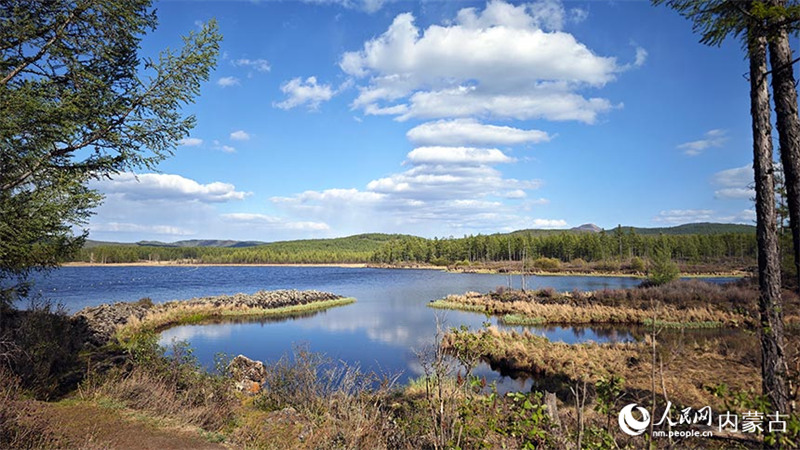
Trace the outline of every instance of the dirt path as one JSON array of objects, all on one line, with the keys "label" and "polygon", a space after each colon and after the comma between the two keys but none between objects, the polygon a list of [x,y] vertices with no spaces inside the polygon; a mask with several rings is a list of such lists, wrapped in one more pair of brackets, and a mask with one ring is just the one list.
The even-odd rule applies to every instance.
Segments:
[{"label": "dirt path", "polygon": [[220,450],[231,448],[222,444],[214,443],[203,437],[200,430],[172,425],[163,420],[145,416],[134,411],[102,406],[92,402],[78,401],[67,401],[56,403],[40,403],[39,407],[42,414],[51,425],[68,443],[68,448],[138,450],[177,450],[181,449]]}]

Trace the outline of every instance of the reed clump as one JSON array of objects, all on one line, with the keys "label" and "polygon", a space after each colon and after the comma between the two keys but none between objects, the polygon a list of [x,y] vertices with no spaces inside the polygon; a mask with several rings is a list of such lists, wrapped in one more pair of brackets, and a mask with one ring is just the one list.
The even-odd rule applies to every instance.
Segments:
[{"label": "reed clump", "polygon": [[[438,308],[463,310],[501,316],[504,323],[511,325],[566,324],[612,324],[645,325],[652,323],[652,304],[631,306],[624,304],[614,305],[592,300],[591,293],[578,296],[568,293],[559,294],[546,289],[531,292],[511,291],[507,290],[501,293],[450,295],[442,299],[431,302],[429,306]],[[749,322],[750,318],[744,315],[722,310],[709,304],[699,304],[689,307],[680,307],[670,304],[664,304],[659,308],[658,321],[671,326],[680,326],[701,328],[727,326],[736,327]]]},{"label": "reed clump", "polygon": [[[710,405],[715,408],[724,406],[723,401],[710,392],[710,386],[725,385],[734,390],[745,392],[752,386],[758,386],[760,374],[757,362],[729,348],[723,340],[690,341],[679,344],[656,345],[658,360],[654,371],[652,355],[653,345],[649,337],[639,342],[602,344],[594,343],[570,344],[555,342],[529,332],[503,331],[492,327],[475,332],[452,329],[442,340],[443,347],[449,351],[472,352],[499,370],[536,379],[538,383],[558,392],[567,393],[570,386],[584,382],[592,384],[615,377],[621,377],[625,380],[624,389],[631,399],[639,397],[645,398],[652,393],[653,374],[663,379],[664,389],[671,394],[673,403],[689,405]],[[662,381],[659,378],[659,396]]]}]

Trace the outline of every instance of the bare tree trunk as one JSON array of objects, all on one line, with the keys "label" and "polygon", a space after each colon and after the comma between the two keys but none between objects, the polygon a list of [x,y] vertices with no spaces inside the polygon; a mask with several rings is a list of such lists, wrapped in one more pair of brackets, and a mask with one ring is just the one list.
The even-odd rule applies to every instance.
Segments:
[{"label": "bare tree trunk", "polygon": [[[796,289],[800,290],[800,119],[798,115],[797,93],[792,64],[793,59],[787,31],[785,25],[776,24],[774,29],[770,28],[770,37],[768,45],[772,79],[772,85],[779,138],[781,163],[782,162],[789,214],[790,226],[792,232],[796,282]],[[786,0],[771,0],[770,6],[786,7]],[[779,17],[771,20],[772,23],[784,20]]]},{"label": "bare tree trunk", "polygon": [[781,290],[780,263],[776,222],[773,172],[769,92],[767,80],[767,57],[766,53],[767,41],[762,29],[756,25],[751,25],[748,34],[748,44],[750,64],[751,108],[754,160],[754,172],[756,196],[759,286],[760,336],[762,351],[762,389],[776,412],[787,413],[786,366],[783,337],[784,331]]}]

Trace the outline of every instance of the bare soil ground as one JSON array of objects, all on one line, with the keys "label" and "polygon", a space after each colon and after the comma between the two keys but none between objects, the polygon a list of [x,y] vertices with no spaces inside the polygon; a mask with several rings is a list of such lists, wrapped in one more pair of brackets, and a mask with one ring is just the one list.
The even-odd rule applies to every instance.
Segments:
[{"label": "bare soil ground", "polygon": [[231,447],[212,442],[200,429],[166,423],[163,419],[152,418],[135,411],[112,406],[102,405],[95,402],[70,400],[56,403],[37,402],[37,413],[55,429],[62,433],[66,448],[105,449],[168,450],[193,449],[204,450],[223,450]]}]

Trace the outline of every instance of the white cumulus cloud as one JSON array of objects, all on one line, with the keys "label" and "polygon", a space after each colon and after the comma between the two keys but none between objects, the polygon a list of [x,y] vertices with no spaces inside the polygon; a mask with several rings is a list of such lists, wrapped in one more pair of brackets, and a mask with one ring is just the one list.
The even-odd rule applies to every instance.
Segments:
[{"label": "white cumulus cloud", "polygon": [[113,179],[100,181],[93,184],[100,192],[107,194],[117,194],[126,200],[140,201],[157,200],[170,200],[193,201],[204,203],[217,203],[243,199],[251,193],[238,191],[233,184],[218,182],[203,184],[191,179],[175,174],[166,174],[148,173],[136,175],[132,173],[125,172],[115,176]]},{"label": "white cumulus cloud", "polygon": [[688,209],[682,210],[675,209],[662,211],[652,221],[662,223],[673,225],[698,222],[708,222],[713,220],[715,212],[713,210],[701,209]]},{"label": "white cumulus cloud", "polygon": [[381,9],[387,0],[300,0],[304,3],[323,5],[337,5],[345,8],[359,10],[369,13],[374,13]]},{"label": "white cumulus cloud", "polygon": [[240,83],[238,78],[231,76],[226,76],[228,77],[223,77],[218,79],[216,84],[222,87],[229,87],[239,85]]},{"label": "white cumulus cloud", "polygon": [[242,58],[231,61],[234,66],[246,67],[251,68],[259,72],[268,72],[272,69],[269,63],[266,59],[255,59]]},{"label": "white cumulus cloud", "polygon": [[361,232],[369,230],[394,232],[401,227],[406,232],[428,234],[433,230],[437,233],[458,233],[509,230],[531,227],[531,223],[549,227],[564,225],[564,220],[535,218],[528,217],[533,205],[543,205],[547,203],[542,199],[518,207],[508,203],[524,201],[528,191],[539,188],[542,183],[538,180],[521,180],[504,177],[493,165],[514,161],[498,149],[463,147],[418,147],[408,153],[405,164],[412,166],[406,170],[375,179],[367,183],[364,189],[331,189],[320,191],[308,191],[289,196],[271,198],[274,205],[306,220],[331,224],[332,228]]},{"label": "white cumulus cloud", "polygon": [[562,228],[567,226],[567,222],[563,220],[541,219],[533,219],[532,223],[533,227],[538,228]]},{"label": "white cumulus cloud", "polygon": [[[368,114],[395,115],[399,121],[410,118],[481,117],[497,117],[523,119],[575,120],[591,123],[601,114],[615,107],[608,99],[584,97],[579,91],[585,88],[600,87],[614,80],[626,67],[618,64],[615,57],[599,56],[569,33],[560,31],[567,16],[560,2],[544,1],[516,6],[500,1],[490,1],[482,11],[472,8],[461,9],[452,23],[431,26],[423,30],[416,26],[414,17],[408,13],[398,15],[384,34],[366,42],[361,50],[348,52],[341,57],[340,68],[349,75],[365,81],[352,105]],[[638,51],[637,61],[644,57]]]},{"label": "white cumulus cloud", "polygon": [[190,137],[189,137],[181,139],[178,143],[178,145],[183,146],[199,146],[203,144],[203,140],[198,138]]},{"label": "white cumulus cloud", "polygon": [[704,137],[701,139],[684,143],[677,146],[678,149],[683,150],[685,155],[692,156],[697,156],[707,149],[712,148],[718,148],[723,146],[727,140],[727,133],[725,130],[717,129],[712,129],[704,134]]},{"label": "white cumulus cloud", "polygon": [[753,170],[751,165],[745,165],[745,166],[729,169],[718,172],[712,176],[712,183],[720,187],[715,192],[715,197],[725,199],[750,199],[754,197],[755,193],[752,187],[754,180]]},{"label": "white cumulus cloud", "polygon": [[302,230],[323,231],[331,229],[328,225],[322,222],[297,222],[288,220],[284,218],[262,214],[252,213],[230,213],[228,214],[223,214],[222,218],[227,221],[261,228],[273,228],[291,230]]},{"label": "white cumulus cloud", "polygon": [[93,232],[137,233],[149,233],[161,235],[180,236],[194,235],[194,231],[178,227],[167,225],[145,225],[133,223],[107,222],[105,223],[93,223],[91,228]]},{"label": "white cumulus cloud", "polygon": [[286,100],[274,104],[275,107],[288,110],[300,106],[305,106],[310,110],[318,110],[322,102],[330,100],[335,94],[335,90],[328,84],[318,84],[317,78],[312,76],[305,79],[299,78],[295,78],[284,83],[281,87],[281,91],[287,96]]},{"label": "white cumulus cloud", "polygon": [[449,164],[480,165],[502,163],[509,163],[515,160],[507,156],[501,151],[497,149],[493,149],[462,147],[448,147],[432,146],[430,147],[420,147],[415,149],[408,154],[408,161],[415,164]]},{"label": "white cumulus cloud", "polygon": [[450,145],[454,146],[467,145],[518,145],[528,143],[537,143],[548,142],[552,137],[545,132],[538,130],[525,130],[508,126],[502,126],[483,124],[474,119],[464,118],[463,119],[445,120],[424,123],[415,127],[408,131],[406,136],[411,142],[421,145]]},{"label": "white cumulus cloud", "polygon": [[230,134],[230,139],[240,141],[245,141],[249,140],[251,136],[246,132],[243,130],[238,130],[231,133]]}]

